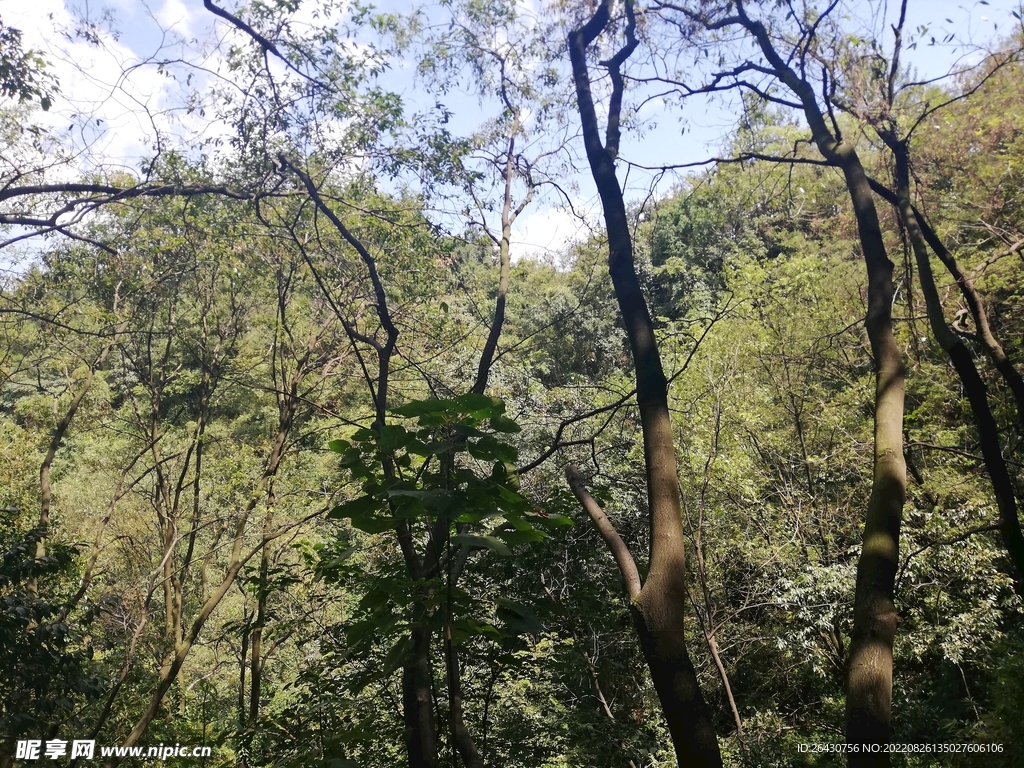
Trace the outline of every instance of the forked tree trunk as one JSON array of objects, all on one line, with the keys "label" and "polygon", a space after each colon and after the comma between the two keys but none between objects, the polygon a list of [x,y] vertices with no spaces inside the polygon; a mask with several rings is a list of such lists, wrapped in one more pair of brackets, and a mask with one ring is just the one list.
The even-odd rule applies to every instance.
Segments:
[{"label": "forked tree trunk", "polygon": [[[610,20],[611,0],[605,0],[587,23],[567,37],[587,157],[602,203],[609,243],[609,270],[632,353],[637,383],[637,400],[641,418],[649,509],[650,551],[648,576],[640,589],[634,565],[628,580],[634,624],[669,728],[679,766],[721,766],[721,756],[709,713],[685,641],[685,608],[687,604],[684,539],[676,462],[668,403],[668,389],[655,337],[653,323],[636,274],[632,242],[622,191],[617,181],[614,162],[618,150],[620,113],[624,84],[619,68],[636,46],[632,2],[627,0],[625,7],[628,21],[626,46],[606,63],[613,81],[605,143],[601,142],[586,58],[588,49]],[[594,514],[580,483],[570,474],[570,485],[593,518]],[[606,535],[622,570],[625,560],[633,561],[619,539],[619,552]]]},{"label": "forked tree trunk", "polygon": [[913,218],[920,229],[922,236],[935,252],[957,284],[974,321],[978,337],[986,349],[991,360],[1011,391],[1016,410],[1018,425],[1024,426],[1024,380],[1008,356],[991,328],[983,300],[970,279],[959,266],[938,235],[924,217],[916,209],[912,209],[914,214]]},{"label": "forked tree trunk", "polygon": [[927,239],[911,202],[909,153],[906,144],[891,131],[879,130],[879,134],[892,153],[895,161],[896,194],[895,201],[913,249],[930,325],[937,341],[949,357],[964,389],[978,432],[984,464],[988,472],[1000,515],[999,528],[1004,544],[1016,569],[1018,580],[1024,573],[1024,540],[1019,523],[1017,503],[1012,480],[1006,462],[1001,453],[999,430],[988,401],[987,389],[978,371],[971,353],[962,340],[947,324],[929,260]]},{"label": "forked tree trunk", "polygon": [[[753,36],[777,78],[799,98],[814,141],[824,158],[842,170],[855,214],[868,280],[868,302],[865,325],[876,369],[873,480],[865,521],[862,552],[858,563],[854,603],[854,625],[848,657],[846,696],[846,735],[848,744],[884,745],[890,741],[893,645],[898,619],[893,597],[898,566],[900,529],[906,494],[906,468],[903,451],[904,364],[893,330],[892,305],[895,294],[892,278],[894,266],[887,255],[868,179],[853,145],[831,134],[812,87],[778,54],[764,25],[748,16],[741,2],[737,2],[737,21]],[[849,766],[889,766],[888,753],[860,750],[848,752]]]},{"label": "forked tree trunk", "polygon": [[[962,269],[926,217],[911,203],[910,208],[912,216],[904,216],[908,221],[912,219],[920,236],[936,255],[956,283],[972,318],[977,332],[977,338],[985,349],[994,366],[1010,390],[1014,403],[1018,428],[1024,427],[1024,380],[992,329],[984,302],[973,282]],[[896,194],[874,179],[869,179],[872,190],[900,211],[901,205]]]}]

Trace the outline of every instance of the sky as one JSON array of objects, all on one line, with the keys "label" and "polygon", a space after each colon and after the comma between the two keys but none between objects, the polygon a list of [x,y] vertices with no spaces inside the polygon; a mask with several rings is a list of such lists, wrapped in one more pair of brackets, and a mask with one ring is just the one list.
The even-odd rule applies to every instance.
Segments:
[{"label": "sky", "polygon": [[[88,146],[91,156],[138,171],[141,158],[151,154],[155,126],[187,140],[227,129],[188,113],[182,70],[158,68],[155,61],[188,57],[209,71],[224,71],[225,63],[217,42],[242,43],[239,33],[204,9],[199,0],[0,0],[0,14],[5,24],[22,29],[24,45],[43,52],[60,81],[60,95],[45,120],[54,130],[71,131],[78,146]],[[909,0],[906,30],[919,39],[916,48],[904,52],[904,58],[924,79],[945,74],[960,61],[970,61],[970,53],[955,43],[941,44],[950,32],[957,40],[983,44],[1015,27],[1012,11],[1020,12],[1020,0]],[[620,157],[641,165],[696,163],[721,153],[721,139],[737,122],[735,103],[689,102],[681,114],[670,111],[663,100],[653,99],[639,113],[647,125],[642,133],[628,132],[623,135]],[[533,202],[517,222],[513,232],[516,253],[537,258],[553,257],[586,231],[555,195]],[[600,212],[585,164],[577,151],[577,173],[560,181],[572,198],[572,208],[595,223]],[[471,132],[482,114],[493,114],[494,104],[456,91],[443,97],[454,115],[450,128],[457,132]],[[433,101],[409,63],[398,64],[387,77],[386,86],[399,92],[411,108],[422,107]],[[102,47],[60,34],[85,12],[93,20],[107,19],[117,36],[98,30]],[[629,200],[640,200],[651,194],[656,175],[633,168],[627,173],[620,162],[620,179],[624,180]],[[880,9],[892,23],[899,9],[880,0],[855,4],[853,15],[864,20],[878,17]],[[678,174],[660,178],[654,196],[667,194],[682,177]],[[537,15],[540,0],[520,0],[523,13]],[[401,12],[412,6],[392,1],[390,10]],[[308,13],[308,23],[326,23]]]}]

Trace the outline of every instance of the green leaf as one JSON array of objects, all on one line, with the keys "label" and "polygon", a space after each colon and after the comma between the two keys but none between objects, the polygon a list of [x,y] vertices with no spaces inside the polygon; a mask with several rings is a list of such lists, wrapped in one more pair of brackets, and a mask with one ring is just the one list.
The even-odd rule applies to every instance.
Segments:
[{"label": "green leaf", "polygon": [[326,559],[322,559],[317,567],[320,572],[328,572],[336,569],[345,564],[358,549],[352,545]]},{"label": "green leaf", "polygon": [[389,452],[405,446],[407,444],[414,439],[414,435],[400,425],[385,425],[380,433],[379,442],[381,450]]},{"label": "green leaf", "polygon": [[452,628],[452,633],[457,642],[462,642],[472,637],[481,636],[486,636],[490,637],[494,640],[500,640],[502,636],[501,632],[495,627],[489,623],[481,622],[472,618],[466,618],[453,623]]},{"label": "green leaf", "polygon": [[348,624],[344,629],[346,642],[352,647],[358,647],[376,637],[386,634],[397,622],[397,618],[390,614],[382,615],[378,613],[371,618]]},{"label": "green leaf", "polygon": [[432,448],[418,438],[414,438],[408,442],[405,448],[408,453],[411,454],[423,457],[433,455]]},{"label": "green leaf", "polygon": [[483,417],[494,417],[505,413],[505,403],[497,397],[492,397],[474,392],[466,392],[465,394],[461,394],[452,401],[461,414],[478,414]]},{"label": "green leaf", "polygon": [[506,513],[504,516],[507,521],[518,531],[523,532],[535,530],[534,526],[519,514]]},{"label": "green leaf", "polygon": [[390,530],[394,527],[395,523],[394,519],[379,517],[362,517],[350,519],[353,527],[366,533],[375,534]]},{"label": "green leaf", "polygon": [[449,492],[442,489],[419,490],[394,489],[387,491],[389,498],[404,497],[419,499],[423,500],[436,498],[437,497],[447,495]]},{"label": "green leaf", "polygon": [[477,438],[486,436],[487,434],[467,424],[456,423],[451,426],[456,433],[470,437],[477,437]]},{"label": "green leaf", "polygon": [[394,644],[388,652],[383,661],[383,666],[381,676],[386,678],[396,671],[403,661],[409,649],[408,637],[402,637]]},{"label": "green leaf", "polygon": [[573,519],[567,516],[555,513],[542,513],[534,516],[533,519],[538,523],[552,527],[568,527],[574,525]]},{"label": "green leaf", "polygon": [[458,534],[452,537],[452,541],[472,549],[486,548],[493,551],[502,556],[508,556],[512,554],[511,551],[505,543],[494,537],[485,535],[467,534]]},{"label": "green leaf", "polygon": [[469,444],[468,448],[470,455],[477,459],[489,461],[497,461],[513,463],[518,459],[518,452],[515,447],[499,441],[492,436],[487,435],[475,442]]},{"label": "green leaf", "polygon": [[511,600],[498,597],[496,601],[498,605],[496,613],[498,618],[506,625],[511,633],[515,635],[527,634],[538,635],[543,631],[542,623],[529,607]]},{"label": "green leaf", "polygon": [[514,463],[510,462],[499,462],[494,463],[490,477],[491,480],[507,488],[518,492],[520,488],[520,480]]},{"label": "green leaf", "polygon": [[544,540],[548,535],[544,532],[536,529],[526,530],[507,530],[503,529],[495,532],[495,535],[511,546],[536,542]]},{"label": "green leaf", "polygon": [[381,501],[372,496],[362,496],[357,499],[345,502],[335,507],[328,513],[328,517],[336,519],[341,518],[361,517],[372,514],[379,510],[381,506]]},{"label": "green leaf", "polygon": [[370,611],[383,606],[389,606],[393,601],[393,597],[396,591],[395,587],[385,579],[378,583],[367,592],[359,602],[359,607],[364,610]]},{"label": "green leaf", "polygon": [[499,414],[490,418],[490,424],[491,428],[498,432],[505,433],[517,433],[521,431],[521,427],[513,420],[503,415]]},{"label": "green leaf", "polygon": [[394,414],[406,417],[417,417],[429,414],[444,413],[450,410],[451,405],[450,401],[434,399],[412,401],[398,408],[391,410]]},{"label": "green leaf", "polygon": [[353,470],[353,473],[358,477],[364,477],[368,475],[369,470],[362,461],[362,455],[359,449],[353,447],[346,451],[343,455],[339,463],[341,467]]}]

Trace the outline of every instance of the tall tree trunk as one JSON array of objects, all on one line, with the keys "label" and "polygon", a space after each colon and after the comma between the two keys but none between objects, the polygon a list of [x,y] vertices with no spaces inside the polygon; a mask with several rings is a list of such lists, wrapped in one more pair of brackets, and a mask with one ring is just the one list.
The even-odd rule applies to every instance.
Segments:
[{"label": "tall tree trunk", "polygon": [[[430,663],[431,633],[427,625],[426,598],[415,592],[413,596],[413,629],[410,634],[410,648],[402,667],[402,694],[405,743],[409,768],[436,768],[438,764],[438,740],[432,693],[432,675]],[[374,259],[365,246],[345,225],[324,199],[312,178],[281,153],[278,158],[282,168],[290,169],[301,182],[317,207],[328,219],[343,238],[358,254],[368,273],[376,301],[375,309],[387,340],[382,344],[372,337],[362,336],[338,313],[353,346],[357,340],[372,346],[378,359],[376,388],[368,378],[375,409],[374,429],[380,431],[386,424],[391,359],[396,348],[399,331],[391,316],[386,292]],[[422,579],[425,570],[407,522],[401,520],[396,526],[396,533],[409,576],[414,582]],[[394,463],[389,456],[384,456],[382,462],[383,474],[388,481],[395,480]],[[326,291],[321,279],[317,276],[318,283]],[[312,263],[308,262],[315,275]]]},{"label": "tall tree trunk", "polygon": [[[868,308],[865,324],[876,366],[873,482],[865,522],[862,553],[858,563],[854,607],[854,625],[848,657],[846,716],[847,741],[851,743],[887,744],[890,740],[892,685],[893,645],[898,619],[893,598],[898,565],[900,528],[906,496],[906,470],[903,452],[904,369],[902,356],[893,331],[891,310],[895,292],[892,280],[893,265],[886,253],[865,173],[851,144],[837,146],[836,153],[844,162],[843,170],[856,214],[868,276]],[[888,754],[849,754],[850,766],[889,766]]]},{"label": "tall tree trunk", "polygon": [[[865,325],[875,365],[874,462],[872,486],[865,518],[862,552],[858,564],[854,603],[854,626],[848,658],[846,694],[846,734],[848,743],[882,745],[890,741],[893,645],[898,619],[894,602],[902,512],[906,496],[906,471],[902,438],[905,374],[902,356],[893,331],[892,308],[895,292],[892,277],[894,266],[887,255],[867,175],[853,146],[830,131],[813,89],[779,54],[762,22],[749,18],[741,1],[737,3],[736,23],[741,24],[755,39],[776,77],[798,97],[815,143],[824,158],[842,170],[853,207],[868,278],[868,302]],[[889,766],[888,753],[848,753],[849,766]]]},{"label": "tall tree trunk", "polygon": [[668,389],[649,311],[636,274],[631,236],[622,191],[617,181],[614,162],[618,151],[621,107],[624,84],[619,68],[636,48],[635,21],[631,0],[626,0],[627,44],[606,63],[614,85],[609,102],[605,144],[601,142],[586,58],[588,49],[609,22],[612,0],[604,0],[586,25],[568,35],[568,45],[587,157],[602,203],[609,243],[609,270],[630,345],[637,383],[637,400],[641,416],[649,509],[650,549],[648,577],[631,601],[632,618],[669,728],[679,766],[721,766],[721,755],[711,720],[685,641],[685,607],[687,603],[684,538],[673,435],[668,405]]},{"label": "tall tree trunk", "polygon": [[918,226],[923,239],[930,245],[957,284],[974,321],[978,337],[986,349],[991,360],[1011,391],[1017,414],[1018,424],[1024,429],[1024,379],[1009,358],[991,328],[983,300],[970,279],[961,269],[938,235],[919,211],[912,207],[913,219]]},{"label": "tall tree trunk", "polygon": [[937,341],[950,358],[966,394],[978,432],[983,459],[988,472],[1000,515],[999,528],[1004,544],[1017,571],[1017,579],[1024,573],[1024,538],[1021,531],[1014,487],[1006,462],[1001,453],[998,427],[989,404],[986,387],[978,371],[971,353],[962,340],[947,324],[938,291],[935,284],[928,253],[927,240],[911,201],[909,154],[906,144],[890,130],[879,130],[879,134],[892,153],[895,161],[896,199],[899,213],[907,232],[914,252],[930,325]]},{"label": "tall tree trunk", "polygon": [[430,663],[430,631],[426,624],[426,615],[416,617],[422,622],[411,631],[411,645],[402,673],[403,707],[405,730],[404,736],[410,768],[437,768],[439,764],[437,731],[432,694],[432,675]]}]

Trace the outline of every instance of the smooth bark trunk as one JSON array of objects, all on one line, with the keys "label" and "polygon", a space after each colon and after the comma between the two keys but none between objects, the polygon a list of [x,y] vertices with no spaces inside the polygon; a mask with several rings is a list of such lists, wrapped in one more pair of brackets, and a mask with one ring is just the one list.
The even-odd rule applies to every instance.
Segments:
[{"label": "smooth bark trunk", "polygon": [[[866,176],[853,148],[847,144],[837,148],[857,218],[868,276],[868,308],[865,324],[876,368],[873,482],[865,522],[862,553],[858,563],[854,607],[854,625],[848,657],[846,716],[847,741],[858,744],[884,745],[890,741],[891,720],[893,645],[898,619],[894,601],[895,580],[898,567],[900,530],[906,495],[906,468],[903,454],[904,362],[893,331],[891,307],[894,299],[893,264],[887,257]],[[889,766],[889,754],[850,753],[849,766]]]},{"label": "smooth bark trunk", "polygon": [[429,657],[430,645],[430,632],[425,624],[414,628],[410,634],[411,648],[402,674],[403,708],[405,727],[405,741],[410,768],[437,768],[439,764],[438,753],[437,726],[435,720],[432,691],[432,676]]},{"label": "smooth bark trunk", "polygon": [[[893,646],[898,620],[894,602],[895,579],[898,567],[900,530],[906,494],[906,473],[902,436],[905,378],[902,356],[893,331],[892,309],[895,293],[892,277],[894,266],[886,253],[869,181],[853,145],[831,134],[813,88],[780,56],[763,24],[747,15],[742,3],[737,3],[738,22],[752,34],[776,76],[799,98],[816,146],[825,159],[842,170],[853,207],[868,278],[868,302],[865,325],[875,365],[874,461],[872,487],[865,518],[862,552],[858,563],[854,602],[854,625],[848,657],[846,689],[846,734],[848,743],[860,745],[886,745],[890,740]],[[849,766],[889,766],[888,753],[848,752]]]},{"label": "smooth bark trunk", "polygon": [[653,323],[636,274],[631,235],[621,187],[617,181],[614,162],[618,151],[620,114],[624,84],[619,68],[636,46],[632,2],[626,0],[627,44],[605,63],[612,80],[605,144],[601,141],[586,57],[588,48],[602,32],[610,19],[611,1],[605,0],[587,23],[567,37],[586,153],[603,206],[609,246],[609,270],[630,346],[635,371],[643,437],[649,513],[650,549],[648,577],[631,602],[631,613],[671,737],[679,766],[721,766],[721,755],[711,720],[685,641],[685,607],[687,603],[684,538],[673,437],[668,405],[668,389],[655,337]]},{"label": "smooth bark trunk", "polygon": [[879,135],[890,149],[895,159],[896,177],[896,203],[914,252],[930,325],[938,343],[947,354],[960,380],[969,403],[978,433],[983,460],[988,472],[1000,515],[999,528],[1004,544],[1017,571],[1017,579],[1024,573],[1024,540],[1019,523],[1017,503],[1012,480],[1006,462],[1001,453],[999,430],[988,401],[987,389],[978,371],[971,353],[962,340],[947,324],[931,267],[926,238],[911,201],[909,157],[906,145],[890,131],[879,131]]}]

